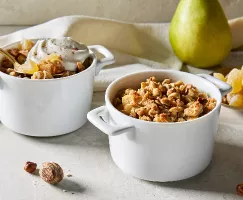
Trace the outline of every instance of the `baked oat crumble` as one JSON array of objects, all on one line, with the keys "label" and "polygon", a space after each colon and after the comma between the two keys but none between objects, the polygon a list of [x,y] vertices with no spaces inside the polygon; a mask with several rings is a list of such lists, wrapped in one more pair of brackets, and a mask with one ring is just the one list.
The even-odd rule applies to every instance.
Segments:
[{"label": "baked oat crumble", "polygon": [[147,82],[142,82],[140,88],[136,90],[131,88],[119,91],[115,99],[114,100],[113,105],[120,111],[129,116],[146,121],[161,122],[180,122],[192,120],[196,119],[206,114],[215,108],[216,104],[216,99],[212,98],[209,98],[207,94],[199,91],[196,87],[191,84],[185,84],[181,81],[174,82],[170,79],[166,79],[161,82],[157,81],[155,77],[151,77],[145,81]]}]

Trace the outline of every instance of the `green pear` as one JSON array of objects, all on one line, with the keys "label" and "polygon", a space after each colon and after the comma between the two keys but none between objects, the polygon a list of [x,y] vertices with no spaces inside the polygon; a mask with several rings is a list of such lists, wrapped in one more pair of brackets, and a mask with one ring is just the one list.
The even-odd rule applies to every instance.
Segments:
[{"label": "green pear", "polygon": [[219,64],[226,58],[230,51],[232,47],[232,37],[229,25],[223,10],[218,0],[180,0],[180,1],[174,16],[171,22],[169,34],[170,40],[171,45],[174,52],[179,59],[183,62],[190,65],[201,68],[206,68],[214,66]]}]

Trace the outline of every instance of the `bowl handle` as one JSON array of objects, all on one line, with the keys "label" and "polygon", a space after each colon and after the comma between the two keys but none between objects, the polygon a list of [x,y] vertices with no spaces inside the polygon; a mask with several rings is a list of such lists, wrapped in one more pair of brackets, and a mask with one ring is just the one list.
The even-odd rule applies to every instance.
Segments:
[{"label": "bowl handle", "polygon": [[231,92],[232,88],[230,85],[210,75],[206,74],[196,74],[199,76],[206,79],[207,80],[211,82],[216,85],[219,89],[222,95],[223,96],[224,96],[230,92]]},{"label": "bowl handle", "polygon": [[98,59],[97,61],[97,65],[95,75],[98,75],[100,71],[104,66],[112,64],[115,62],[115,59],[113,55],[109,50],[104,47],[100,45],[91,45],[93,46],[89,46],[87,47],[93,51],[95,51],[102,54],[103,56],[104,54],[104,58]]},{"label": "bowl handle", "polygon": [[108,111],[107,111],[105,106],[101,106],[89,112],[87,115],[88,120],[95,126],[103,132],[110,136],[115,136],[120,135],[130,130],[134,130],[134,126],[125,125],[123,126],[114,126],[109,124],[108,122],[104,121],[104,119],[108,119],[109,117]]}]

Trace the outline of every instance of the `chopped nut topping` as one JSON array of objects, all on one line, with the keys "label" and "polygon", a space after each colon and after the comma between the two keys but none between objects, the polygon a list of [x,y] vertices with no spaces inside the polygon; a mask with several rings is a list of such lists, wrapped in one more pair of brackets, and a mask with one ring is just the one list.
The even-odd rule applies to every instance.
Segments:
[{"label": "chopped nut topping", "polygon": [[161,82],[156,81],[155,77],[151,77],[145,81],[147,82],[142,82],[141,86],[138,90],[130,89],[126,89],[118,92],[116,97],[113,102],[113,105],[119,110],[125,114],[135,118],[147,121],[162,122],[182,122],[196,119],[203,115],[204,115],[213,110],[216,105],[216,100],[213,98],[209,98],[205,93],[201,93],[198,89],[191,84],[184,84],[181,80],[174,83],[170,79],[166,79]]},{"label": "chopped nut topping", "polygon": [[49,72],[45,71],[37,71],[39,72],[35,72],[31,78],[32,79],[52,79],[53,77]]},{"label": "chopped nut topping", "polygon": [[55,74],[59,74],[64,72],[65,70],[64,66],[62,65],[60,61],[48,61],[44,60],[39,63],[39,67],[40,71],[46,71],[53,75]]}]

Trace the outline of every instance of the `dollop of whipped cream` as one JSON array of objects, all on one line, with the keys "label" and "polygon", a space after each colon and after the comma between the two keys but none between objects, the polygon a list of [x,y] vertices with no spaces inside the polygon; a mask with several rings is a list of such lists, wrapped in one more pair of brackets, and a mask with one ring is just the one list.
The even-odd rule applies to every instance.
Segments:
[{"label": "dollop of whipped cream", "polygon": [[88,47],[84,44],[81,44],[73,40],[69,37],[61,37],[59,38],[54,38],[39,40],[36,43],[32,48],[29,53],[26,61],[27,63],[30,59],[31,60],[38,64],[43,60],[52,54],[56,54],[56,55],[60,56],[62,64],[66,70],[71,71],[76,71],[77,67],[77,62],[83,62],[90,55]]}]

